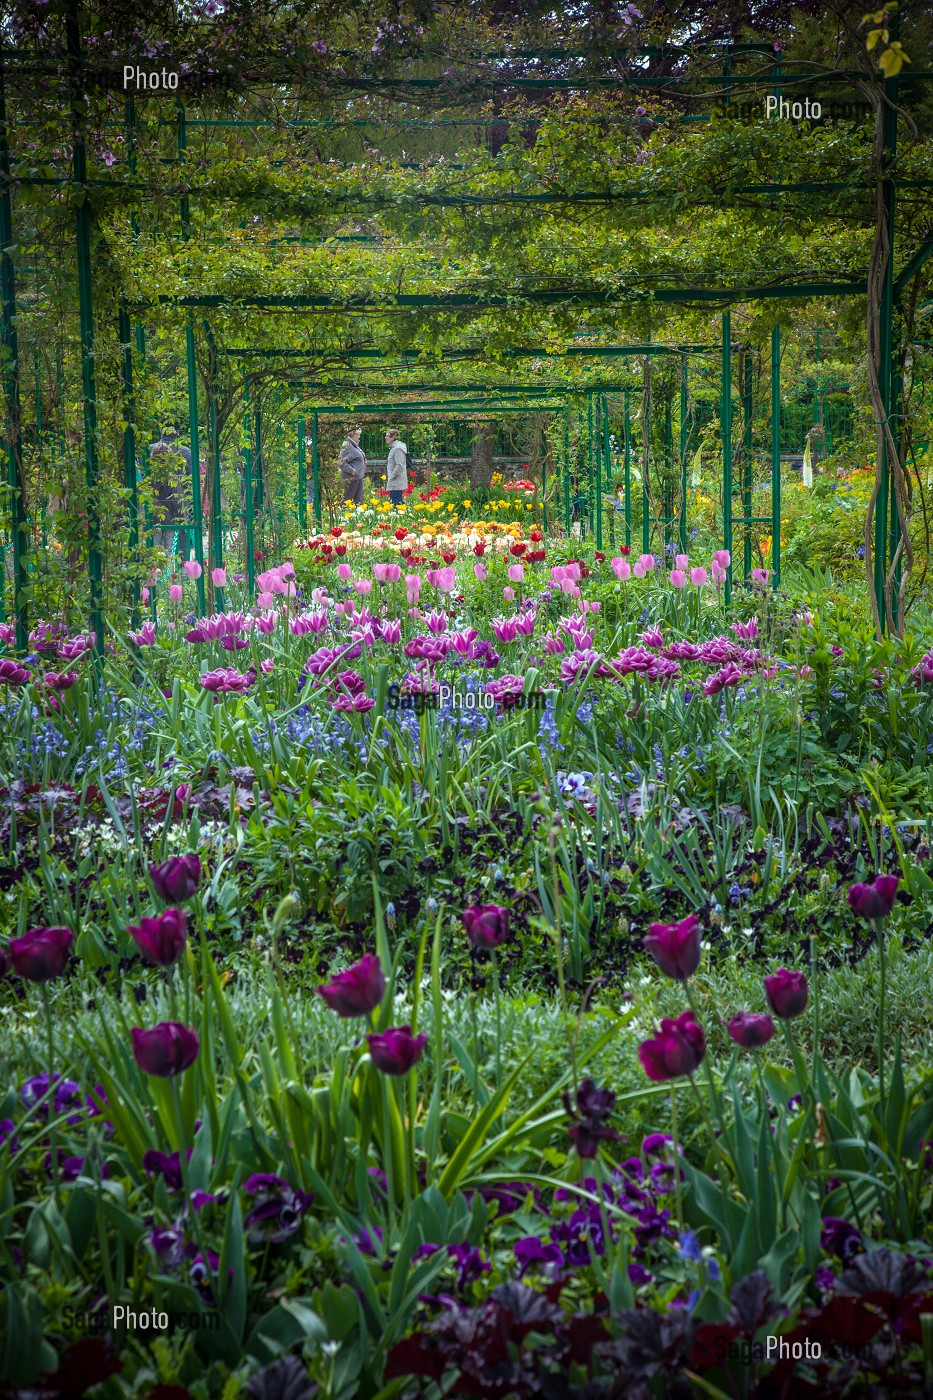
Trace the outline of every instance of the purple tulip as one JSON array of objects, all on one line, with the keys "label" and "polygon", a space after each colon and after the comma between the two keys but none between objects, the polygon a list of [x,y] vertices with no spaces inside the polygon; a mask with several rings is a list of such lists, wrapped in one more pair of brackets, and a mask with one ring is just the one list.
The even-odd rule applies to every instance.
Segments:
[{"label": "purple tulip", "polygon": [[772,1012],[781,1019],[789,1019],[801,1015],[806,1008],[808,1000],[808,984],[804,974],[782,968],[764,979],[765,992]]},{"label": "purple tulip", "polygon": [[690,914],[678,923],[668,924],[652,923],[644,943],[663,972],[674,980],[685,981],[695,973],[699,965],[701,953],[699,930],[699,921],[696,915]]},{"label": "purple tulip", "polygon": [[23,979],[36,983],[45,983],[61,975],[65,967],[73,937],[72,931],[63,926],[31,928],[23,936],[11,939],[7,948],[14,971]]},{"label": "purple tulip", "polygon": [[378,1007],[385,993],[386,981],[378,955],[366,954],[360,961],[345,971],[333,977],[329,984],[316,988],[317,993],[336,1014],[343,1018],[361,1017],[367,1015]]},{"label": "purple tulip", "polygon": [[200,1045],[197,1031],[178,1022],[162,1022],[147,1030],[134,1027],[131,1032],[133,1054],[137,1064],[143,1072],[157,1077],[170,1078],[179,1074],[191,1066],[198,1056]]},{"label": "purple tulip", "polygon": [[197,891],[201,876],[201,863],[197,854],[190,853],[173,857],[163,863],[150,865],[149,869],[150,877],[158,895],[168,903],[184,902],[192,897]]},{"label": "purple tulip", "polygon": [[143,917],[138,925],[128,926],[127,930],[147,960],[159,966],[170,966],[177,962],[185,946],[187,913],[182,909],[169,908],[156,917]]},{"label": "purple tulip", "polygon": [[590,1077],[585,1077],[575,1092],[575,1103],[568,1092],[564,1092],[563,1101],[566,1112],[574,1120],[567,1130],[579,1156],[584,1159],[592,1159],[598,1155],[600,1142],[618,1140],[619,1134],[605,1122],[615,1109],[616,1097],[611,1090],[599,1088]]},{"label": "purple tulip", "polygon": [[871,882],[857,883],[850,887],[847,893],[849,905],[858,914],[867,919],[879,920],[886,917],[890,914],[894,904],[899,881],[898,876],[879,874]]},{"label": "purple tulip", "polygon": [[492,904],[471,906],[465,909],[461,916],[470,942],[477,948],[496,949],[509,939],[509,912],[506,908]]},{"label": "purple tulip", "polygon": [[30,671],[11,658],[0,658],[0,683],[18,687],[27,683],[30,678]]},{"label": "purple tulip", "polygon": [[760,1048],[769,1042],[775,1033],[775,1027],[772,1019],[767,1013],[756,1013],[741,1011],[736,1014],[728,1024],[728,1033],[737,1044],[746,1049]]},{"label": "purple tulip", "polygon": [[656,1036],[645,1041],[639,1046],[638,1053],[642,1066],[649,1079],[656,1081],[663,1081],[694,1073],[705,1055],[706,1039],[704,1029],[694,1018],[693,1011],[688,1009],[675,1019],[666,1018],[661,1021],[659,1030]]},{"label": "purple tulip", "polygon": [[405,1075],[421,1057],[427,1038],[424,1034],[413,1035],[409,1024],[400,1027],[392,1027],[381,1033],[371,1033],[366,1035],[373,1065],[382,1072],[394,1076]]},{"label": "purple tulip", "polygon": [[[179,1152],[165,1153],[155,1149],[149,1149],[143,1154],[142,1161],[143,1170],[151,1177],[160,1177],[164,1179],[168,1190],[181,1190],[183,1180]],[[188,1154],[189,1158],[191,1154],[190,1148]]]}]

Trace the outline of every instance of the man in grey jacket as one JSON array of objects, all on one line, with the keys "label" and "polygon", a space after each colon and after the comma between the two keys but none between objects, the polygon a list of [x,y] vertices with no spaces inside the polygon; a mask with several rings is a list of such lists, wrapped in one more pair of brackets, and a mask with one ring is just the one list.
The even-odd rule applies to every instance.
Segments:
[{"label": "man in grey jacket", "polygon": [[392,505],[399,505],[403,504],[403,494],[408,488],[407,466],[408,460],[407,446],[401,439],[396,429],[389,429],[386,434],[386,441],[389,447],[387,466],[387,487]]},{"label": "man in grey jacket", "polygon": [[343,499],[357,505],[362,504],[364,478],[367,464],[365,455],[360,447],[362,429],[356,428],[349,432],[342,446],[339,461],[343,492]]}]

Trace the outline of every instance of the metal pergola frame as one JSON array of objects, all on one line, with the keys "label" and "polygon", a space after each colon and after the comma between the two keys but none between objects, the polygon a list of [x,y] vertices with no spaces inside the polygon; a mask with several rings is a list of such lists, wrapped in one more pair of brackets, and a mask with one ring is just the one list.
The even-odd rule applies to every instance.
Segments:
[{"label": "metal pergola frame", "polygon": [[[751,515],[751,376],[744,375],[745,458],[741,488],[743,516],[733,517],[732,384],[731,306],[763,299],[864,296],[867,281],[786,282],[738,287],[694,287],[644,286],[645,279],[634,279],[632,286],[613,291],[528,289],[517,297],[488,292],[402,293],[383,303],[355,297],[257,295],[240,298],[213,295],[161,296],[149,302],[121,298],[118,315],[127,424],[124,436],[125,482],[130,502],[130,542],[139,542],[135,458],[132,316],[152,306],[185,310],[196,553],[201,560],[198,397],[194,351],[194,315],[219,308],[389,315],[394,310],[478,311],[549,306],[611,307],[642,303],[722,306],[720,422],[723,454],[724,544],[731,552],[734,524],[749,527],[766,519]],[[81,110],[71,85],[72,169],[70,183],[50,177],[20,177],[11,170],[2,58],[0,54],[0,284],[7,432],[7,482],[12,504],[15,637],[19,650],[28,643],[25,496],[20,455],[20,371],[17,349],[12,183],[61,186],[69,183],[75,191],[75,237],[84,414],[85,473],[88,491],[88,559],[90,620],[99,653],[104,646],[103,549],[95,501],[98,489],[97,404],[89,188],[149,188],[135,182],[88,179]],[[880,335],[881,395],[886,422],[898,421],[900,387],[895,381],[892,362],[894,306],[903,288],[933,252],[933,240],[927,240],[895,277],[893,258],[897,187],[892,171],[897,145],[897,94],[899,81],[931,80],[933,73],[915,72],[883,79],[886,171],[881,192],[889,250],[881,294]],[[890,502],[890,470],[883,440],[874,532],[874,583],[879,598],[899,541],[898,517]],[[780,330],[772,333],[772,513],[772,546],[775,577],[780,573],[780,414],[773,411],[780,392]],[[524,78],[502,76],[506,86],[548,89],[609,86],[664,87],[679,85],[680,77]],[[608,466],[608,406],[603,392],[597,408],[594,392],[581,385],[575,392],[588,393],[589,443],[598,431],[604,465]],[[219,457],[214,399],[208,392],[208,433],[213,469],[211,515],[215,524],[220,515]],[[857,75],[797,73],[781,66],[780,55],[773,59],[773,81],[785,87],[814,80],[847,81]],[[74,74],[85,71],[75,0],[66,13],[68,56]],[[554,194],[518,196],[531,202],[579,202],[606,196]],[[515,195],[449,197],[453,204],[513,202]],[[184,165],[187,117],[178,101],[178,166]],[[134,175],[133,103],[127,102],[128,167]],[[732,74],[728,69],[719,86],[767,81],[762,75]],[[443,86],[443,80],[414,78],[404,82],[415,93]],[[685,405],[686,385],[682,382],[681,471],[686,472]],[[739,187],[735,192],[776,193],[788,188],[779,183]],[[201,193],[187,185],[181,199],[182,234],[187,238],[189,193]],[[348,79],[349,84],[365,91],[379,89],[380,80]],[[247,486],[251,485],[251,446],[244,452]],[[597,490],[597,539],[601,537],[601,490]],[[650,348],[619,348],[621,354],[649,354]],[[903,180],[902,187],[926,187],[933,182]],[[378,350],[347,352],[349,358],[360,355],[382,356]],[[136,349],[143,349],[142,326],[136,325]],[[656,353],[684,353],[677,347],[655,348]],[[630,468],[630,433],[625,430],[626,456]],[[444,197],[424,195],[424,202],[444,202]],[[248,565],[253,561],[247,522]],[[248,349],[233,353],[246,355],[267,353]],[[686,528],[682,501],[681,536]],[[214,529],[215,561],[219,535]],[[518,350],[510,358],[535,352]]]}]

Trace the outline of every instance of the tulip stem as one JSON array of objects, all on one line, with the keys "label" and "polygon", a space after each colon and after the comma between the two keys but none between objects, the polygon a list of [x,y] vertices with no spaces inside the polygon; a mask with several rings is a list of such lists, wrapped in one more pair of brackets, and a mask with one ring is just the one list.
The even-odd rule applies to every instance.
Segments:
[{"label": "tulip stem", "polygon": [[57,1158],[57,1134],[54,1127],[55,1105],[55,1087],[54,1033],[52,1013],[47,982],[42,982],[40,988],[43,1006],[47,1040],[48,1090],[50,1097],[48,1107],[49,1118],[52,1123],[49,1134],[50,1148],[51,1174],[56,1205],[59,1201],[59,1166]]},{"label": "tulip stem", "polygon": [[680,1148],[679,1142],[678,1127],[676,1081],[672,1079],[670,1083],[671,1114],[674,1160],[674,1175],[676,1210],[678,1224],[682,1233],[684,1226],[683,1205],[681,1187]]},{"label": "tulip stem", "polygon": [[497,1089],[501,1087],[502,1080],[501,1063],[501,989],[495,949],[491,947],[490,951],[495,989],[496,1023],[496,1085]]},{"label": "tulip stem", "polygon": [[884,926],[884,919],[878,918],[875,922],[879,956],[879,998],[878,1043],[879,1102],[882,1131],[885,1132],[885,1062],[884,1058],[885,1044],[886,980],[886,964]]}]

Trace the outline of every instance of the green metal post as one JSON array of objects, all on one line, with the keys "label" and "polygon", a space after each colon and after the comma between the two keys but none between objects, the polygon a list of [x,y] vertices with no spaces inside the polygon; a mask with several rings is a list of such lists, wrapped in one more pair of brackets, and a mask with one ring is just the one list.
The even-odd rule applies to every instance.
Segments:
[{"label": "green metal post", "polygon": [[[215,392],[212,372],[207,383],[208,427],[208,466],[211,474],[210,483],[212,554],[211,569],[223,568],[224,560],[220,449]],[[225,605],[223,587],[215,586],[215,611],[223,611]],[[214,338],[209,325],[205,323],[205,333],[209,342],[212,368],[215,352]]]},{"label": "green metal post", "polygon": [[[0,296],[2,304],[2,345],[4,352],[3,375],[7,414],[6,457],[7,461],[7,482],[11,503],[13,566],[13,611],[16,649],[24,653],[28,647],[28,611],[27,607],[28,561],[28,527],[21,455],[21,414],[19,356],[18,348],[15,273],[12,250],[13,240],[12,206],[3,69],[0,60]],[[5,577],[0,583],[0,608],[5,616]]]},{"label": "green metal post", "polygon": [[[612,472],[610,422],[608,398],[604,393],[602,397],[603,421],[603,438],[606,474],[605,481],[605,488],[607,495],[612,493]],[[611,546],[615,546],[615,500],[613,495],[609,518],[609,538]]]},{"label": "green metal post", "polygon": [[255,591],[254,497],[251,418],[249,404],[249,391],[247,386],[244,391],[244,493],[245,539],[246,566],[248,591],[251,598]]},{"label": "green metal post", "polygon": [[99,497],[99,477],[97,443],[97,407],[91,255],[91,213],[87,183],[86,150],[82,123],[83,119],[82,62],[77,0],[71,0],[66,17],[67,40],[72,72],[71,104],[73,157],[72,168],[75,215],[84,424],[86,503],[88,535],[89,611],[90,627],[96,638],[96,653],[101,658],[104,652],[103,571],[102,544],[97,505]]},{"label": "green metal post", "polygon": [[631,548],[632,521],[631,504],[631,432],[629,392],[627,389],[624,393],[624,492],[625,522],[625,544]]},{"label": "green metal post", "polygon": [[312,487],[315,519],[319,532],[322,526],[322,504],[320,484],[320,472],[318,438],[318,412],[313,411],[311,417],[312,461]]},{"label": "green metal post", "polygon": [[[885,106],[883,116],[884,161],[886,173],[882,183],[882,202],[887,234],[888,249],[879,310],[879,340],[880,362],[878,366],[879,386],[885,422],[891,420],[892,402],[893,317],[894,300],[893,277],[895,246],[895,223],[896,203],[895,184],[891,173],[896,155],[897,135],[897,102],[898,80],[896,76],[884,81]],[[883,433],[881,437],[879,487],[875,508],[874,531],[874,586],[882,633],[887,623],[884,593],[889,557],[890,464],[886,441]],[[888,24],[891,41],[897,40],[899,31],[899,16],[896,10],[891,13]]]},{"label": "green metal post", "polygon": [[306,539],[307,531],[307,494],[306,459],[305,419],[300,416],[297,426],[298,502],[297,500],[299,530],[302,540]]},{"label": "green metal post", "polygon": [[542,507],[542,524],[544,532],[546,533],[547,527],[546,488],[547,485],[546,478],[548,443],[547,434],[543,433],[542,473],[541,497]]},{"label": "green metal post", "polygon": [[[732,403],[731,397],[732,383],[731,358],[731,313],[727,310],[722,315],[720,427],[723,465],[723,548],[732,554]],[[726,605],[731,601],[731,591],[733,567],[731,561],[727,570],[724,592]]]},{"label": "green metal post", "polygon": [[753,382],[752,357],[750,348],[745,349],[742,365],[743,416],[743,487],[742,491],[743,515],[745,520],[743,554],[744,574],[746,578],[750,575],[752,564],[752,551],[751,528],[753,489]]},{"label": "green metal post", "polygon": [[649,551],[651,531],[650,504],[648,489],[648,474],[651,452],[651,415],[650,378],[650,360],[646,359],[644,369],[647,391],[643,396],[642,431],[643,452],[642,457],[642,487],[643,501],[642,546],[644,553]]},{"label": "green metal post", "polygon": [[570,413],[569,406],[565,409],[564,418],[564,438],[563,471],[565,527],[565,534],[569,538],[571,530],[571,496],[570,473]]},{"label": "green metal post", "polygon": [[[186,349],[189,437],[193,532],[195,557],[202,570],[196,584],[201,614],[206,611],[206,596],[204,575],[203,520],[202,502],[204,489],[200,469],[199,419],[198,408],[198,387],[193,312],[189,314],[186,328]],[[179,97],[177,101],[178,115],[178,163],[183,165],[186,147],[186,122],[184,105]],[[190,235],[190,213],[188,195],[181,197],[181,218],[183,238],[187,241]]]},{"label": "green metal post", "polygon": [[133,344],[130,318],[125,306],[121,306],[119,312],[119,335],[122,359],[123,401],[125,424],[123,445],[124,467],[124,486],[127,494],[128,512],[128,544],[134,570],[132,590],[133,607],[132,612],[134,626],[138,625],[138,613],[140,598],[139,565],[139,505],[137,480],[135,421],[136,411],[133,378]]},{"label": "green metal post", "polygon": [[687,553],[687,506],[688,428],[687,416],[688,408],[688,367],[686,357],[681,362],[679,445],[680,469],[680,518],[679,531],[681,551]]},{"label": "green metal post", "polygon": [[772,505],[772,539],[771,554],[772,586],[777,589],[780,583],[781,487],[781,411],[780,388],[780,326],[776,325],[772,332],[771,357],[771,483]]},{"label": "green metal post", "polygon": [[665,405],[664,424],[664,482],[662,495],[663,535],[665,546],[671,542],[673,519],[673,423],[671,398],[667,398]]}]

